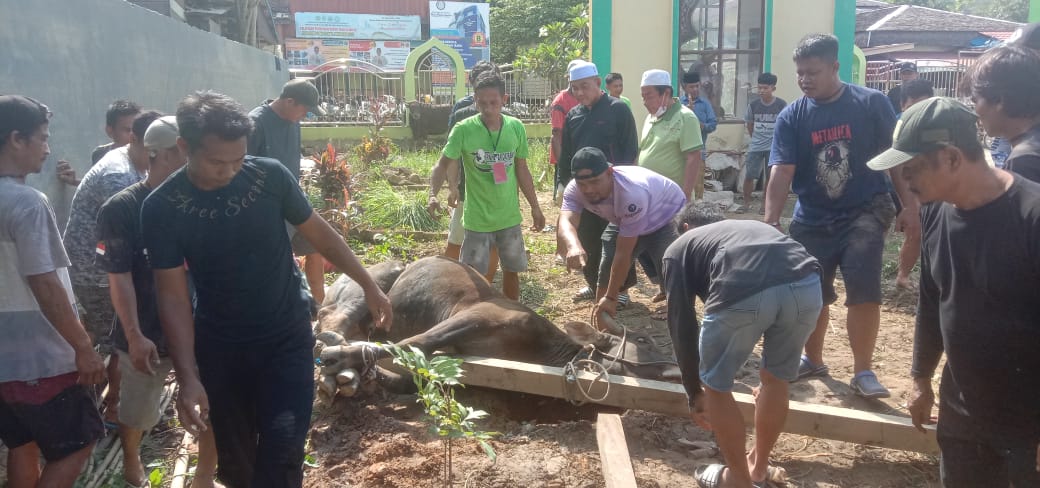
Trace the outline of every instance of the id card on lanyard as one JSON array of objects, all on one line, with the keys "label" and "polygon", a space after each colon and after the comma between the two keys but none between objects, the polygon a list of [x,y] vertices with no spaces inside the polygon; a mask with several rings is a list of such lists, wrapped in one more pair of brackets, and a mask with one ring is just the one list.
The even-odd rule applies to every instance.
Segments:
[{"label": "id card on lanyard", "polygon": [[[508,176],[505,162],[500,161],[492,162],[492,172],[495,185],[496,184],[503,184],[507,182]],[[489,140],[495,139],[492,145],[492,154],[498,155],[497,148],[501,140],[502,134],[504,130],[504,120],[498,132],[498,137],[494,138],[491,131],[481,118],[481,122],[484,126],[488,134]]]}]

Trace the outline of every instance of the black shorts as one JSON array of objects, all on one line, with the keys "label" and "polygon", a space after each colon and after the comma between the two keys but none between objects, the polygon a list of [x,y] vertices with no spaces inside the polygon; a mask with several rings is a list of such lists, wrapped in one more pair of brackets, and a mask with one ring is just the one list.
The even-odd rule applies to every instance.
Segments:
[{"label": "black shorts", "polygon": [[808,252],[819,261],[823,271],[822,289],[825,306],[834,303],[838,298],[833,284],[839,267],[846,287],[846,306],[881,302],[881,275],[885,236],[895,217],[894,205],[888,192],[876,195],[851,218],[827,225],[815,226],[794,222],[790,225],[790,236],[803,245]]},{"label": "black shorts", "polygon": [[105,430],[94,401],[87,387],[77,384],[78,373],[74,372],[29,382],[15,381],[0,383],[0,440],[12,450],[35,441],[43,456],[48,462],[60,460],[92,444],[104,436]]}]

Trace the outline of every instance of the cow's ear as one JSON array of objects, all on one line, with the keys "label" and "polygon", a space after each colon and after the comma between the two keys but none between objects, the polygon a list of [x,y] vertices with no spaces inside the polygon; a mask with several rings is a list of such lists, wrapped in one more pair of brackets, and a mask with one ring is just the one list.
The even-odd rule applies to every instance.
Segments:
[{"label": "cow's ear", "polygon": [[598,349],[605,347],[609,347],[609,337],[598,331],[590,325],[584,322],[573,321],[565,324],[565,330],[570,338],[579,345],[583,346],[587,344],[592,344]]}]

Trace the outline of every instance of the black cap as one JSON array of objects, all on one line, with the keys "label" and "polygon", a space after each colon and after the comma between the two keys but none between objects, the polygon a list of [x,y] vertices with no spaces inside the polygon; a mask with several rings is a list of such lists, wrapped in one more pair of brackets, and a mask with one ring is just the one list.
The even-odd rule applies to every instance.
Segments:
[{"label": "black cap", "polygon": [[918,70],[917,64],[913,62],[902,62],[899,68],[900,72],[917,72]]},{"label": "black cap", "polygon": [[1040,23],[1030,23],[1020,28],[1008,39],[1008,43],[1036,50],[1040,50]]},{"label": "black cap", "polygon": [[[597,176],[607,170],[611,165],[607,160],[606,156],[600,149],[593,147],[586,147],[577,151],[572,159],[571,167],[573,178],[577,180],[591,178]],[[583,175],[578,173],[584,171]]]},{"label": "black cap", "polygon": [[7,137],[14,131],[18,131],[26,135],[48,122],[51,113],[47,106],[31,98],[18,95],[2,95],[0,99],[0,136]]},{"label": "black cap", "polygon": [[306,80],[300,79],[294,79],[287,82],[283,87],[280,98],[292,98],[298,103],[305,105],[312,112],[318,115],[325,115],[324,111],[319,105],[319,94],[317,88],[312,84]]},{"label": "black cap", "polygon": [[696,71],[689,71],[683,74],[683,84],[697,83],[701,82],[700,81],[700,73]]}]

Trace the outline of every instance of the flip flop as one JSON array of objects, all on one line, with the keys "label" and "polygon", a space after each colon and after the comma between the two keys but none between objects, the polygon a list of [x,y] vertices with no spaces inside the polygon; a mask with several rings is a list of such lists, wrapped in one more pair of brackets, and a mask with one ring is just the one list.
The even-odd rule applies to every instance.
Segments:
[{"label": "flip flop", "polygon": [[695,470],[695,479],[701,488],[720,488],[722,481],[722,475],[726,468],[726,466],[722,464],[709,464],[707,465],[702,465]]},{"label": "flip flop", "polygon": [[626,293],[619,293],[617,297],[617,304],[618,309],[622,309],[629,305],[630,301],[630,296]]},{"label": "flip flop", "polygon": [[581,289],[572,297],[573,301],[593,300],[595,297],[595,291],[590,288],[586,286]]}]

